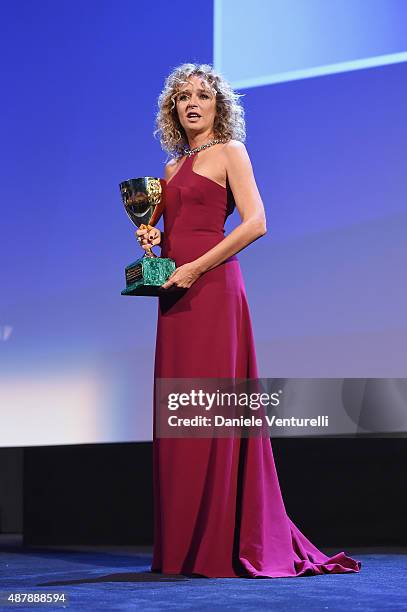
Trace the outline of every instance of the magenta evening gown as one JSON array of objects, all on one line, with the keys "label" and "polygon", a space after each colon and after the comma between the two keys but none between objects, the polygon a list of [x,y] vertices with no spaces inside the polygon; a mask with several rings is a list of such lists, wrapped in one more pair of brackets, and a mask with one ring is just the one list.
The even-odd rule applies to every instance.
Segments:
[{"label": "magenta evening gown", "polygon": [[[209,577],[292,577],[321,574],[359,572],[361,563],[340,552],[330,558],[316,548],[287,516],[281,492],[269,438],[158,438],[154,432],[153,444],[154,496],[154,552],[151,570],[168,574],[199,575]],[[238,258],[232,255],[228,260],[204,274],[180,296],[168,295],[159,298],[154,378],[258,378],[258,371],[250,315]],[[193,165],[198,153],[184,159],[180,168],[168,183],[164,216],[164,236],[161,256],[173,257],[178,267],[200,256],[224,239],[224,222],[235,207],[231,190],[194,171]]]}]

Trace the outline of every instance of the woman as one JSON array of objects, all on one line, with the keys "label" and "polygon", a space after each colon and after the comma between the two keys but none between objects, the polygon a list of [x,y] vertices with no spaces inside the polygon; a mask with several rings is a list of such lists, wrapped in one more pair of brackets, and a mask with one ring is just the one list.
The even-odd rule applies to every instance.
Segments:
[{"label": "woman", "polygon": [[[258,374],[251,322],[244,285],[236,253],[266,233],[265,212],[245,145],[244,112],[237,93],[208,65],[182,64],[171,73],[159,98],[157,125],[162,147],[174,157],[166,166],[165,177],[167,181],[163,234],[157,229],[136,231],[143,247],[161,244],[162,256],[174,258],[178,267],[162,287],[184,289],[163,295],[159,300],[155,365],[155,378],[257,378]],[[269,438],[159,438],[154,427],[153,447],[155,532],[152,571],[171,574],[200,575],[210,577],[282,577],[359,571],[361,564],[341,552],[330,559],[317,549],[298,529],[287,516],[281,494]],[[242,223],[225,237],[223,224],[236,205]]]}]

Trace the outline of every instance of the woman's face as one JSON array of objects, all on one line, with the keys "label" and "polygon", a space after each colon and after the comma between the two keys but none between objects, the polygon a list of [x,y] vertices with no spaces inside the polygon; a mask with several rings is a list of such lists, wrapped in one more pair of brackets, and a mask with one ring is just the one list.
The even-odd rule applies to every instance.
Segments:
[{"label": "woman's face", "polygon": [[210,88],[209,84],[199,76],[195,75],[189,78],[187,83],[182,85],[176,96],[176,104],[179,120],[187,135],[189,134],[194,135],[200,133],[208,133],[209,136],[213,131],[213,127],[216,114],[216,97],[214,93]]}]

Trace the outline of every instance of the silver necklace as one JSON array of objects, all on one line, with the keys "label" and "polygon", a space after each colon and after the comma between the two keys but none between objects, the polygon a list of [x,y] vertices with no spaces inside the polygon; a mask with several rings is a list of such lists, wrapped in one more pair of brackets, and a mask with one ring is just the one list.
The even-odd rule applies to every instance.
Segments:
[{"label": "silver necklace", "polygon": [[213,139],[207,143],[191,149],[187,147],[184,150],[184,155],[186,155],[189,157],[198,152],[213,145],[220,143],[224,143],[228,141],[221,139]]}]

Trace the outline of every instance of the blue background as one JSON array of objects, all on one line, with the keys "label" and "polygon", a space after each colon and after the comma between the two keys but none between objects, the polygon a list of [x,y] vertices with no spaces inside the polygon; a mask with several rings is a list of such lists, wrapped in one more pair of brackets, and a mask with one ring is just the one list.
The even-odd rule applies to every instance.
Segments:
[{"label": "blue background", "polygon": [[[167,3],[95,1],[19,2],[3,6],[1,45],[3,88],[1,99],[1,193],[0,414],[3,423],[0,445],[50,444],[151,439],[151,402],[157,299],[123,297],[124,268],[139,252],[132,227],[124,212],[117,187],[120,181],[137,175],[163,176],[166,156],[152,135],[158,96],[168,73],[182,62],[213,63],[213,3],[186,4],[178,0]],[[249,136],[246,143],[268,217],[268,234],[239,254],[248,293],[262,377],[406,377],[405,363],[407,294],[405,289],[407,210],[406,190],[407,94],[407,63],[403,63],[242,90]],[[231,229],[240,221],[236,210],[226,229]],[[236,60],[245,50],[236,47]]]}]

